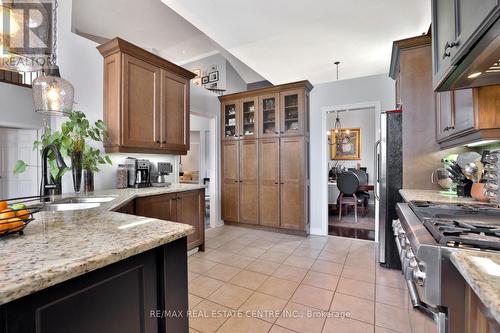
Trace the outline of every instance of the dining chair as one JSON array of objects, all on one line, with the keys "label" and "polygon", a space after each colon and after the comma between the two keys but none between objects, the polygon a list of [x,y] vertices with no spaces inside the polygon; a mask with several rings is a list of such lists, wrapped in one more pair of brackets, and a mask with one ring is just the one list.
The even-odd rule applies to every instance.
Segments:
[{"label": "dining chair", "polygon": [[360,183],[359,178],[356,173],[351,171],[347,171],[339,174],[337,180],[337,186],[340,192],[339,201],[339,222],[341,222],[342,214],[342,210],[344,205],[348,206],[354,206],[355,221],[357,224],[357,207],[359,203],[363,204],[364,200],[364,196],[358,197],[356,193],[358,189]]}]

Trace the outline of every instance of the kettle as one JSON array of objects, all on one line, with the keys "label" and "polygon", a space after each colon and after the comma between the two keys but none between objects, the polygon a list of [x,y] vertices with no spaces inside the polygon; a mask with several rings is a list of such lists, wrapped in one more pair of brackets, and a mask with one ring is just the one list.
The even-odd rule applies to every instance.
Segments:
[{"label": "kettle", "polygon": [[450,177],[450,173],[444,168],[437,168],[431,175],[431,183],[435,184],[439,184],[442,188],[448,190],[452,190],[452,191],[456,189],[456,185]]}]

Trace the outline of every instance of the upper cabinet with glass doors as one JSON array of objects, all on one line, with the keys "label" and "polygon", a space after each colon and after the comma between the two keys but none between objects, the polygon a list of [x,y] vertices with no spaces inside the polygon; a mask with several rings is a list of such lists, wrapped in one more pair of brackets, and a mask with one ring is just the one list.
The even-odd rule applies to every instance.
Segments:
[{"label": "upper cabinet with glass doors", "polygon": [[312,86],[307,80],[293,83],[223,96],[219,97],[222,103],[222,140],[247,139],[307,135],[309,131],[309,96]]}]

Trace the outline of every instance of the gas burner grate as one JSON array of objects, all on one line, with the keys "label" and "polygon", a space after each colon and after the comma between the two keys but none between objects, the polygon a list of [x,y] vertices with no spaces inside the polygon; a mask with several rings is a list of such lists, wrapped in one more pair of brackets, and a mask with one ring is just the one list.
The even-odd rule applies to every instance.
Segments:
[{"label": "gas burner grate", "polygon": [[484,249],[500,250],[500,226],[498,225],[476,224],[453,220],[426,218],[423,222],[425,227],[428,229],[439,244],[456,247],[468,247]]}]

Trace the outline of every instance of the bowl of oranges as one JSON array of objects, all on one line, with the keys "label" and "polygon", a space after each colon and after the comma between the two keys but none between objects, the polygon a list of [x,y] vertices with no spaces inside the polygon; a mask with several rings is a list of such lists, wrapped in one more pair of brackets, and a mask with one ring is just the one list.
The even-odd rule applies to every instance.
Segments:
[{"label": "bowl of oranges", "polygon": [[11,203],[10,206],[8,201],[0,201],[0,237],[1,237],[13,234],[18,234],[22,235],[23,231],[27,224],[33,220],[33,215],[34,211],[26,206],[24,203]]}]

